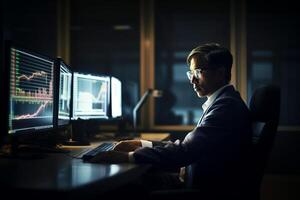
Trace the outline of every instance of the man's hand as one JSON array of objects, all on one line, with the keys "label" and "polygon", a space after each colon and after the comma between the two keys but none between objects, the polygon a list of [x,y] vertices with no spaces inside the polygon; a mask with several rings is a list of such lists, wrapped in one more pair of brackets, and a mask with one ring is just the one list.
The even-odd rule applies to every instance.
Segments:
[{"label": "man's hand", "polygon": [[101,152],[99,153],[95,156],[89,160],[88,161],[88,162],[95,163],[110,163],[114,164],[121,163],[128,163],[129,161],[128,153],[127,152],[111,151],[107,151],[105,152]]},{"label": "man's hand", "polygon": [[114,151],[129,152],[134,151],[138,148],[142,147],[142,144],[140,140],[123,140],[125,141],[121,141],[116,144],[113,149]]}]

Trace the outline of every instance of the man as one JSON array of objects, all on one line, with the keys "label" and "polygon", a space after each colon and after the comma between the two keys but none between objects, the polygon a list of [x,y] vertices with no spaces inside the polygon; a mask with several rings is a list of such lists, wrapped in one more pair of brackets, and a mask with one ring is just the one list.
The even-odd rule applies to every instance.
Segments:
[{"label": "man", "polygon": [[97,156],[90,161],[95,162],[106,161],[116,163],[125,162],[144,163],[148,163],[161,168],[178,167],[182,167],[186,166],[187,171],[186,182],[188,186],[200,188],[209,194],[215,193],[224,194],[229,190],[239,192],[240,181],[244,168],[244,161],[251,146],[251,123],[250,114],[247,107],[234,87],[229,84],[231,78],[232,56],[229,50],[217,44],[212,43],[199,46],[191,51],[187,58],[187,62],[190,69],[187,73],[188,78],[198,96],[208,98],[202,107],[204,112],[197,125],[191,132],[187,134],[183,141],[170,142],[166,143],[152,143],[148,141],[142,141],[136,140],[119,142],[115,147],[113,151],[104,153]]}]

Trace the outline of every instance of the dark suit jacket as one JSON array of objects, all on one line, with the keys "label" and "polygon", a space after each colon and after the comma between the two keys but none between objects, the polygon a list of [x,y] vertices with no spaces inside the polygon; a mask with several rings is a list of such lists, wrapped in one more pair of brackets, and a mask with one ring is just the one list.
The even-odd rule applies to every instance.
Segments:
[{"label": "dark suit jacket", "polygon": [[210,190],[219,191],[221,187],[223,191],[233,187],[238,190],[240,183],[241,174],[245,173],[244,162],[251,147],[251,120],[249,110],[241,98],[239,93],[235,90],[233,86],[226,86],[202,116],[196,128],[187,134],[183,141],[178,141],[161,146],[159,145],[152,148],[141,148],[136,150],[133,155],[135,159],[136,163],[150,163],[158,167],[169,167],[174,166],[178,167],[187,166],[187,171],[188,175],[186,181],[189,186],[196,187],[200,187],[207,191]]}]

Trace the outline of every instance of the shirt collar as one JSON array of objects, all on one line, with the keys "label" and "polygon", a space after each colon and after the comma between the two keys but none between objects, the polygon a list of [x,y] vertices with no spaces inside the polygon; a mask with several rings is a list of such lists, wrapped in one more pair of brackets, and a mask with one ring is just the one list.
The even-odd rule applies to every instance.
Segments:
[{"label": "shirt collar", "polygon": [[214,101],[219,94],[220,94],[223,89],[231,85],[229,84],[227,84],[223,86],[214,92],[212,95],[208,96],[207,95],[207,100],[202,106],[203,111],[204,113],[209,106],[210,108],[210,106]]}]

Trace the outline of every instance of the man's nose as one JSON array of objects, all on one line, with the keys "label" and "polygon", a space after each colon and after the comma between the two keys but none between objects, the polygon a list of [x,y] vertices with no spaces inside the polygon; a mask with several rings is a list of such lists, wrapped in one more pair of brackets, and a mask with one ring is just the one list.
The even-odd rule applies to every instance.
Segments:
[{"label": "man's nose", "polygon": [[192,77],[190,81],[191,84],[194,84],[196,81],[196,79],[193,74]]}]

